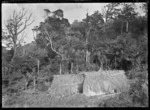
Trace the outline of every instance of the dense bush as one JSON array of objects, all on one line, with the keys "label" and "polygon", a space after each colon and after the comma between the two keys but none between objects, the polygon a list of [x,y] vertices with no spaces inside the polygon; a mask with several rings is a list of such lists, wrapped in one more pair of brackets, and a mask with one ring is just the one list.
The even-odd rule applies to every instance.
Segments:
[{"label": "dense bush", "polygon": [[129,91],[132,98],[132,101],[135,103],[139,103],[144,106],[148,106],[148,78],[146,78],[147,74],[148,74],[146,70],[145,72],[137,72],[137,81],[136,79],[135,83],[132,83],[130,89],[131,87],[130,91]]}]

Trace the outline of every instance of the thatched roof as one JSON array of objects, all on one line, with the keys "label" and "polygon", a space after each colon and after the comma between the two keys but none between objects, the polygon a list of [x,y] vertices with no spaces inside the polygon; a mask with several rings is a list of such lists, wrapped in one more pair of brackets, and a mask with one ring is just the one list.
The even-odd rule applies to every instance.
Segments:
[{"label": "thatched roof", "polygon": [[80,73],[85,75],[85,79],[83,87],[83,93],[88,96],[96,95],[109,94],[116,92],[120,92],[124,91],[128,89],[128,81],[124,73],[124,71],[101,71],[95,72],[95,71],[93,72],[88,72]]},{"label": "thatched roof", "polygon": [[54,75],[54,76],[53,80],[52,85],[49,91],[51,94],[52,95],[59,95],[63,97],[64,96],[66,96],[78,93],[78,88],[81,83],[83,83],[84,78],[83,75],[69,74],[65,74],[67,75]]}]

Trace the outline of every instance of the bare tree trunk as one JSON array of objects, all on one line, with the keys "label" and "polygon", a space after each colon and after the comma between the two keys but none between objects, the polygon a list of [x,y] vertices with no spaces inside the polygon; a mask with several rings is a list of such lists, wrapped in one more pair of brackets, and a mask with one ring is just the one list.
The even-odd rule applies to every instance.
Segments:
[{"label": "bare tree trunk", "polygon": [[106,22],[105,24],[104,22],[104,34],[105,32]]},{"label": "bare tree trunk", "polygon": [[116,56],[115,58],[115,70],[116,68]]},{"label": "bare tree trunk", "polygon": [[25,87],[24,87],[26,91],[27,89],[27,80],[25,75],[22,76],[24,76],[25,83]]},{"label": "bare tree trunk", "polygon": [[101,68],[103,71],[103,60],[101,63]]},{"label": "bare tree trunk", "polygon": [[77,74],[79,71],[79,67],[77,63]]},{"label": "bare tree trunk", "polygon": [[107,57],[106,59],[106,71],[107,69]]},{"label": "bare tree trunk", "polygon": [[121,36],[123,32],[123,23],[122,21],[121,28]]},{"label": "bare tree trunk", "polygon": [[84,56],[85,61],[84,66],[84,70],[86,70],[86,61],[87,63],[86,58],[86,48],[84,51],[85,55]]},{"label": "bare tree trunk", "polygon": [[128,22],[127,20],[126,27],[126,32],[128,32]]},{"label": "bare tree trunk", "polygon": [[16,44],[14,47],[14,51],[13,56],[11,60],[11,62],[13,62],[15,57],[16,57]]},{"label": "bare tree trunk", "polygon": [[59,74],[62,74],[62,66],[60,61],[60,69]]},{"label": "bare tree trunk", "polygon": [[39,59],[37,59],[37,63],[38,69],[38,77],[39,75],[39,67],[40,63]]},{"label": "bare tree trunk", "polygon": [[50,42],[51,49],[56,53],[63,58],[62,55],[63,54],[61,54],[53,48],[53,44],[51,43],[53,43],[51,38],[45,26],[44,27],[44,28],[48,36],[48,37],[45,38]]},{"label": "bare tree trunk", "polygon": [[102,71],[103,69],[103,63],[101,59],[101,65],[99,71]]},{"label": "bare tree trunk", "polygon": [[71,75],[73,72],[73,63],[71,61]]},{"label": "bare tree trunk", "polygon": [[[87,69],[90,62],[90,57],[89,59],[90,51],[89,53],[88,48],[85,49],[85,55],[86,59],[85,57],[86,65],[86,67]],[[90,35],[91,26],[87,33],[86,38],[86,40],[85,44],[86,42],[86,46],[87,48],[88,43],[88,39]]]},{"label": "bare tree trunk", "polygon": [[37,81],[36,76],[36,72],[34,68],[32,70],[32,75],[34,78],[33,80],[34,92],[36,88],[36,79]]},{"label": "bare tree trunk", "polygon": [[35,88],[36,84],[36,79],[34,74],[34,92],[35,90],[36,86]]},{"label": "bare tree trunk", "polygon": [[[60,56],[63,61],[63,55],[61,54],[53,48],[53,44],[51,43],[53,43],[51,38],[45,26],[44,27],[44,28],[48,36],[47,38],[46,36],[46,38],[49,42],[52,50]],[[63,73],[62,72],[61,63],[60,64],[60,69],[59,74]]]},{"label": "bare tree trunk", "polygon": [[87,69],[90,63],[90,60],[89,55],[90,57],[90,53],[87,49],[85,52],[85,66]]},{"label": "bare tree trunk", "polygon": [[[87,47],[85,50],[85,68],[87,68]],[[86,35],[86,42],[85,40],[86,48],[88,43],[87,37]]]},{"label": "bare tree trunk", "polygon": [[86,66],[87,68],[90,64],[90,53],[87,49],[86,51]]}]

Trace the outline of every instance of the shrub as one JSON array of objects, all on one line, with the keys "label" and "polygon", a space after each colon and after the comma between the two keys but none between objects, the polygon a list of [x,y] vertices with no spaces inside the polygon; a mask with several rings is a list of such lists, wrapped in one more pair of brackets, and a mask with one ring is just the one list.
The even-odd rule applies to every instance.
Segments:
[{"label": "shrub", "polygon": [[140,79],[135,82],[136,83],[131,84],[131,87],[129,92],[131,97],[132,97],[132,100],[134,104],[137,104],[138,103],[142,106],[148,106],[148,87],[149,86],[145,85],[145,89],[143,85],[144,85],[143,81],[141,81]]}]

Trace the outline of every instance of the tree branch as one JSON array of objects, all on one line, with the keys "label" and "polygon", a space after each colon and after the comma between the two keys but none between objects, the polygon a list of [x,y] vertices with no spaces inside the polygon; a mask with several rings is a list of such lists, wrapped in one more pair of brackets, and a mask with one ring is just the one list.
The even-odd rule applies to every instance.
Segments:
[{"label": "tree branch", "polygon": [[32,15],[31,13],[30,15],[25,21],[24,26],[17,34],[19,35],[22,31],[26,29],[27,26],[31,25],[34,21],[34,19],[31,23],[27,24],[27,23],[30,19]]},{"label": "tree branch", "polygon": [[13,32],[12,31],[8,26],[9,25],[4,22],[5,25],[10,35],[14,36]]},{"label": "tree branch", "polygon": [[16,24],[16,20],[15,15],[16,11],[14,9],[13,13],[13,17],[12,21],[13,19],[13,24]]},{"label": "tree branch", "polygon": [[51,48],[52,50],[62,57],[62,55],[53,48],[52,43],[52,39],[51,39],[49,34],[45,26],[44,25],[44,29],[48,36],[49,37],[46,37],[49,42],[50,42]]},{"label": "tree branch", "polygon": [[[18,14],[18,16],[15,17],[18,18],[18,20],[16,24],[17,24],[22,21],[23,17],[25,17],[25,16],[27,12],[23,14],[23,11],[22,11],[22,14],[20,10],[20,13]],[[21,14],[21,15],[20,14]]]},{"label": "tree branch", "polygon": [[25,32],[24,32],[21,37],[21,38],[18,42],[17,46],[19,46],[23,41],[27,34],[27,33],[24,35]]},{"label": "tree branch", "polygon": [[17,24],[17,31],[23,24],[23,22],[19,23],[21,24]]}]

